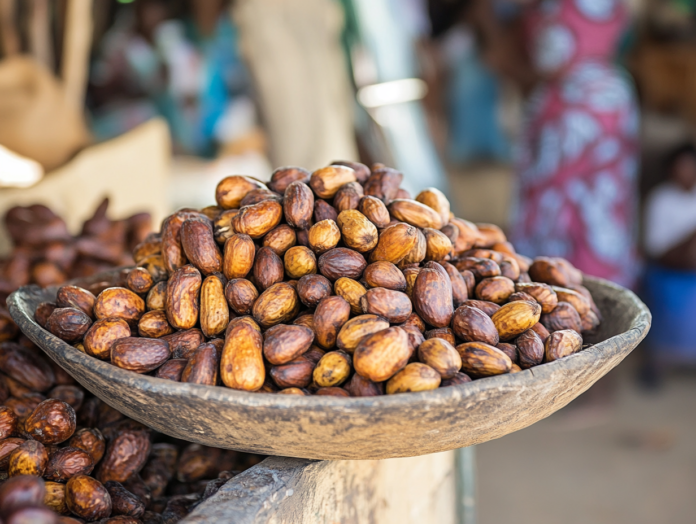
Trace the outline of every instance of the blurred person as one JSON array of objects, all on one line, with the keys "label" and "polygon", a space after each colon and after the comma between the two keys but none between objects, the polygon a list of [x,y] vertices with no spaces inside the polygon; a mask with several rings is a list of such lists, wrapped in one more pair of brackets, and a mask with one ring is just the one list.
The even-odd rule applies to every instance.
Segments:
[{"label": "blurred person", "polygon": [[635,238],[639,115],[631,83],[625,74],[612,62],[618,42],[628,24],[628,11],[622,0],[538,0],[518,1],[520,12],[516,24],[505,26],[496,18],[490,0],[475,0],[472,13],[482,38],[485,58],[495,70],[515,81],[526,95],[523,127],[516,148],[516,168],[518,179],[517,201],[511,219],[511,237],[521,252],[530,256],[564,256],[585,273],[605,278],[629,287],[634,285],[638,268]]},{"label": "blurred person", "polygon": [[660,384],[660,367],[671,364],[696,363],[696,325],[693,321],[696,316],[696,147],[691,143],[685,143],[672,151],[667,157],[664,170],[667,179],[651,191],[646,199],[644,225],[645,230],[644,247],[650,260],[643,280],[643,295],[653,314],[652,328],[647,338],[645,358],[640,377],[643,386],[654,387]]},{"label": "blurred person", "polygon": [[[220,143],[249,131],[254,124],[255,114],[249,109],[251,102],[247,96],[248,84],[246,72],[238,53],[236,31],[232,24],[227,2],[223,0],[200,0],[187,2],[182,16],[178,17],[172,3],[161,0],[136,0],[132,8],[119,10],[114,24],[105,35],[92,70],[91,98],[94,104],[93,126],[98,137],[103,139],[116,136],[159,114],[167,119],[177,152],[211,157]],[[243,130],[235,129],[231,119],[242,124]]]},{"label": "blurred person", "polygon": [[679,270],[686,270],[696,272],[696,147],[690,142],[678,147],[668,155],[666,166],[667,180],[660,184],[651,191],[646,200],[645,223],[645,249],[648,256],[663,267]]}]

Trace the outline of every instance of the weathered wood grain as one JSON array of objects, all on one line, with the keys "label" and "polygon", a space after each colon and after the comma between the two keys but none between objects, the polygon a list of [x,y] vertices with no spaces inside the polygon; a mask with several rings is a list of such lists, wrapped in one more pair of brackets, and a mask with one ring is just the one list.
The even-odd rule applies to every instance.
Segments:
[{"label": "weathered wood grain", "polygon": [[512,375],[503,375],[427,392],[365,398],[303,397],[242,392],[219,387],[177,383],[125,371],[80,352],[41,328],[33,319],[33,312],[40,302],[54,299],[56,289],[42,290],[35,286],[25,286],[8,299],[10,312],[24,333],[88,390],[126,415],[168,435],[206,445],[264,454],[313,459],[377,459],[423,455],[472,445],[500,437],[528,426],[548,416],[573,400],[623,360],[647,334],[651,319],[648,309],[632,292],[605,281],[587,278],[586,282],[604,316],[596,345],[576,355]]}]

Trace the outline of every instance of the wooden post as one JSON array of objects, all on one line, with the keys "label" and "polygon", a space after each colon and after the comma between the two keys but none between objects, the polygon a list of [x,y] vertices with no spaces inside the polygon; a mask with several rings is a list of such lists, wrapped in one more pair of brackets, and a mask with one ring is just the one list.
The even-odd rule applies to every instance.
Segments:
[{"label": "wooden post", "polygon": [[73,104],[77,107],[82,107],[88,78],[89,60],[92,30],[92,0],[68,0],[67,6],[63,48],[61,77],[64,84],[65,95],[67,103]]},{"label": "wooden post", "polygon": [[29,27],[29,41],[31,53],[37,61],[46,66],[49,70],[53,70],[54,64],[54,60],[51,35],[50,14],[50,8],[48,0],[33,0],[32,3]]},{"label": "wooden post", "polygon": [[6,57],[20,53],[20,42],[17,30],[17,23],[15,19],[16,9],[16,4],[15,0],[0,0],[0,35],[3,55]]}]

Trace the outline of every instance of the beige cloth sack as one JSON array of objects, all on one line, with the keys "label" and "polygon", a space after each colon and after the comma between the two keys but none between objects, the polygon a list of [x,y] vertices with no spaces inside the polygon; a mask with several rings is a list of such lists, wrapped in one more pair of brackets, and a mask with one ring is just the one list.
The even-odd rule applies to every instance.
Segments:
[{"label": "beige cloth sack", "polygon": [[82,108],[78,108],[66,103],[62,86],[49,70],[31,58],[23,56],[14,56],[0,61],[0,144],[22,156],[38,161],[47,171],[58,167],[66,162],[79,150],[90,142],[90,136],[82,115]]}]

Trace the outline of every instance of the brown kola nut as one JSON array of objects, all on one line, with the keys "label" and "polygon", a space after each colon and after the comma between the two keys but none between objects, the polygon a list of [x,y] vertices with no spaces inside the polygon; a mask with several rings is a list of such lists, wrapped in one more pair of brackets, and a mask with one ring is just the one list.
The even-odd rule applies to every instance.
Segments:
[{"label": "brown kola nut", "polygon": [[591,305],[588,299],[577,291],[571,289],[554,286],[552,288],[558,297],[559,302],[565,302],[571,304],[581,317],[591,311]]},{"label": "brown kola nut", "polygon": [[135,495],[126,489],[121,483],[114,481],[108,481],[103,485],[109,493],[112,503],[112,514],[117,515],[124,515],[136,518],[142,517],[146,508],[144,503]]},{"label": "brown kola nut", "polygon": [[393,324],[398,324],[406,321],[412,313],[412,305],[411,301],[405,293],[382,288],[374,288],[367,291],[365,295],[361,297],[360,301],[363,313],[376,315],[386,319]]},{"label": "brown kola nut", "polygon": [[84,335],[92,324],[91,318],[81,310],[73,307],[67,307],[63,308],[57,308],[52,312],[47,321],[46,328],[49,332],[68,342],[75,342],[81,340]]},{"label": "brown kola nut", "polygon": [[581,350],[583,342],[582,336],[575,330],[569,329],[565,330],[556,331],[549,336],[545,343],[545,362],[551,362],[569,356]]},{"label": "brown kola nut", "polygon": [[9,477],[15,477],[21,475],[33,475],[42,477],[48,462],[48,454],[46,448],[41,442],[33,440],[27,440],[19,445],[10,453],[9,457],[7,470]]},{"label": "brown kola nut", "polygon": [[74,433],[76,426],[76,417],[75,412],[70,405],[62,401],[55,399],[49,399],[40,403],[33,412],[26,420],[24,424],[25,432],[33,438],[46,445],[59,444],[70,438]]},{"label": "brown kola nut", "polygon": [[436,229],[430,228],[426,228],[422,230],[426,240],[426,250],[425,261],[432,261],[439,262],[448,258],[453,250],[453,246],[449,238],[443,233]]},{"label": "brown kola nut", "polygon": [[222,268],[222,256],[213,236],[213,225],[209,219],[202,217],[190,218],[183,223],[181,227],[180,234],[181,242],[185,255],[192,265],[196,267],[203,275],[209,275],[216,272],[220,272]]},{"label": "brown kola nut", "polygon": [[501,275],[500,267],[495,261],[485,258],[469,257],[465,257],[454,262],[455,267],[460,271],[469,270],[477,280]]},{"label": "brown kola nut", "polygon": [[475,377],[484,377],[507,373],[511,370],[512,362],[508,356],[497,348],[481,342],[468,342],[458,345],[456,348],[462,360],[462,371],[468,375]]},{"label": "brown kola nut", "polygon": [[322,168],[312,173],[309,184],[314,192],[319,198],[326,199],[332,198],[338,191],[340,187],[348,183],[356,181],[355,170],[345,166],[334,165]]},{"label": "brown kola nut", "polygon": [[407,200],[397,199],[389,202],[388,209],[392,217],[399,221],[407,223],[420,229],[427,228],[432,228],[438,230],[444,225],[441,216],[433,209],[421,203],[414,200]]},{"label": "brown kola nut", "polygon": [[69,513],[65,499],[65,485],[57,482],[52,482],[50,481],[45,483],[45,495],[42,503],[55,513],[64,515]]},{"label": "brown kola nut", "polygon": [[542,313],[550,313],[556,306],[558,302],[558,296],[551,286],[541,283],[534,282],[532,283],[521,283],[519,282],[515,284],[515,290],[518,292],[524,292],[533,297],[542,307]]},{"label": "brown kola nut", "polygon": [[56,295],[56,305],[58,308],[71,307],[76,308],[81,310],[91,318],[93,318],[93,312],[96,299],[95,295],[89,291],[80,287],[71,285],[67,285],[59,288]]},{"label": "brown kola nut", "polygon": [[476,288],[476,295],[477,299],[492,302],[498,304],[502,304],[506,302],[515,289],[515,285],[513,281],[506,277],[502,276],[485,278],[480,281]]},{"label": "brown kola nut", "polygon": [[495,347],[507,355],[515,365],[519,362],[519,356],[517,347],[513,344],[509,343],[504,343],[500,342]]},{"label": "brown kola nut", "polygon": [[299,325],[291,325],[279,324],[268,329],[264,334],[263,353],[270,364],[277,365],[284,364],[293,360],[305,353],[310,349],[315,337],[314,333],[310,328]]},{"label": "brown kola nut", "polygon": [[142,316],[138,324],[138,332],[139,336],[149,338],[159,338],[170,334],[174,332],[174,330],[169,324],[165,311],[156,310],[154,311],[149,311]]},{"label": "brown kola nut", "polygon": [[[46,328],[47,321],[51,314],[57,307],[55,303],[43,302],[37,306],[34,316],[35,320],[41,327]],[[7,340],[9,340],[13,337],[7,337]],[[9,327],[9,321],[8,324]]]},{"label": "brown kola nut", "polygon": [[271,367],[269,371],[270,377],[277,386],[283,388],[303,388],[309,386],[312,381],[313,371],[316,365],[314,361],[304,356],[302,356],[285,364]]},{"label": "brown kola nut", "polygon": [[489,345],[494,346],[498,344],[500,339],[498,331],[492,319],[481,310],[475,307],[463,305],[458,308],[453,315],[452,324],[452,329],[457,337],[466,342],[483,342]]},{"label": "brown kola nut", "polygon": [[544,356],[544,343],[534,330],[530,329],[517,337],[515,341],[517,347],[519,359],[518,364],[522,369],[526,369],[533,367],[542,363]]},{"label": "brown kola nut", "polygon": [[327,219],[316,223],[309,229],[308,236],[309,246],[316,254],[320,255],[336,247],[341,238],[341,232],[338,226],[334,220]]},{"label": "brown kola nut", "polygon": [[496,312],[500,309],[500,305],[485,301],[477,300],[473,300],[469,299],[462,303],[462,306],[468,306],[473,307],[479,309],[483,312],[490,317]]},{"label": "brown kola nut", "polygon": [[[223,383],[229,388],[248,391],[256,391],[263,386],[265,378],[265,369],[263,361],[263,339],[262,334],[247,323],[237,323],[227,334],[220,364],[220,375]],[[276,284],[281,287],[284,284]],[[267,292],[274,289],[270,288]],[[294,292],[291,287],[287,286]]]},{"label": "brown kola nut", "polygon": [[220,353],[214,344],[206,343],[200,346],[189,360],[181,375],[181,382],[213,386],[217,385]]},{"label": "brown kola nut", "polygon": [[66,503],[69,510],[74,514],[88,521],[93,521],[108,517],[111,513],[112,508],[111,499],[107,490],[98,480],[85,475],[76,475],[70,479],[66,485]]},{"label": "brown kola nut", "polygon": [[479,246],[489,248],[499,243],[506,242],[507,240],[505,234],[499,226],[493,224],[483,223],[477,223],[476,226],[480,234],[483,238],[476,244]]},{"label": "brown kola nut", "polygon": [[364,184],[370,175],[370,168],[364,164],[357,162],[341,160],[331,162],[331,165],[345,166],[350,168],[354,170],[357,181],[361,184]]},{"label": "brown kola nut", "polygon": [[[319,222],[325,220],[337,220],[338,213],[334,207],[326,201],[321,199],[316,199],[314,206],[314,215],[313,213],[314,222]],[[307,246],[309,240],[301,241],[300,238],[301,233],[307,234],[308,228],[306,229],[298,230],[298,243]]]},{"label": "brown kola nut", "polygon": [[381,200],[372,196],[364,196],[360,201],[357,209],[371,222],[378,228],[381,229],[386,228],[391,219],[387,208]]},{"label": "brown kola nut", "polygon": [[365,337],[358,345],[353,355],[354,368],[357,373],[373,382],[382,382],[394,376],[397,372],[405,367],[411,354],[407,332],[395,326]]},{"label": "brown kola nut", "polygon": [[224,332],[226,328],[230,318],[228,305],[225,296],[223,279],[216,275],[210,275],[202,282],[200,293],[200,313],[199,317],[201,329],[204,335],[210,339]]},{"label": "brown kola nut", "polygon": [[426,391],[436,389],[441,384],[441,376],[431,367],[423,363],[415,362],[409,364],[403,369],[390,378],[386,385],[386,393],[391,394]]},{"label": "brown kola nut", "polygon": [[536,299],[532,296],[528,294],[525,292],[516,292],[511,294],[508,298],[509,303],[510,302],[519,301],[536,302]]},{"label": "brown kola nut", "polygon": [[171,355],[169,345],[165,339],[130,337],[117,340],[112,344],[111,351],[111,362],[118,367],[138,373],[147,373],[156,369],[169,359]]},{"label": "brown kola nut", "polygon": [[359,253],[353,250],[345,248],[335,248],[324,253],[319,257],[318,264],[319,272],[331,281],[335,281],[342,277],[345,277],[357,280],[361,277],[367,265],[365,258]]},{"label": "brown kola nut", "polygon": [[70,447],[83,450],[89,454],[94,464],[96,464],[100,461],[104,454],[106,446],[104,437],[98,429],[94,428],[81,428],[73,434],[67,444]]},{"label": "brown kola nut", "polygon": [[278,225],[283,217],[283,209],[280,203],[272,200],[268,200],[259,203],[241,208],[239,212],[232,220],[232,226],[237,233],[249,235],[253,239],[259,239]]},{"label": "brown kola nut", "polygon": [[508,303],[502,306],[491,318],[503,342],[511,339],[529,329],[538,322],[541,316],[541,306],[536,303],[520,301]]},{"label": "brown kola nut", "polygon": [[414,311],[428,324],[434,327],[445,327],[450,324],[454,311],[452,295],[452,288],[449,276],[443,267],[435,263],[427,263],[419,273],[412,292],[413,306]]},{"label": "brown kola nut", "polygon": [[414,246],[417,240],[417,228],[404,223],[398,223],[388,227],[381,232],[377,245],[370,255],[370,262],[385,260],[397,264],[409,253]]},{"label": "brown kola nut", "polygon": [[432,338],[421,343],[418,349],[418,357],[421,362],[428,365],[438,373],[443,378],[453,378],[462,366],[462,361],[460,355],[452,344],[440,338]]},{"label": "brown kola nut", "polygon": [[362,308],[360,302],[361,297],[367,293],[367,289],[357,281],[346,277],[341,277],[334,282],[334,293],[343,298],[350,304],[351,312],[355,315],[360,315],[362,312]]},{"label": "brown kola nut", "polygon": [[300,307],[300,302],[296,290],[290,285],[286,283],[278,283],[270,287],[261,294],[256,301],[252,309],[252,314],[255,321],[263,328],[268,328],[275,325],[289,321],[295,317]]},{"label": "brown kola nut", "polygon": [[570,329],[580,333],[582,330],[582,321],[579,314],[571,304],[566,302],[559,302],[552,312],[541,315],[540,322],[551,332]]},{"label": "brown kola nut", "polygon": [[354,373],[348,382],[344,384],[343,388],[353,397],[364,397],[379,396],[384,394],[384,387],[383,383],[376,383],[356,373]]},{"label": "brown kola nut", "polygon": [[333,201],[333,205],[339,214],[344,211],[357,209],[359,203],[364,194],[362,186],[356,182],[352,182],[342,186],[335,195]]},{"label": "brown kola nut", "polygon": [[225,287],[225,297],[230,308],[238,315],[247,315],[251,313],[253,306],[259,295],[257,289],[249,280],[242,278],[239,278],[228,281]]},{"label": "brown kola nut", "polygon": [[146,300],[146,306],[148,310],[165,310],[166,297],[167,281],[163,281],[155,284],[150,290],[147,295]]},{"label": "brown kola nut", "polygon": [[124,482],[128,480],[142,469],[146,462],[150,451],[150,441],[148,431],[141,429],[122,429],[109,442],[105,454],[96,471],[95,477],[101,482],[113,481]]},{"label": "brown kola nut", "polygon": [[416,242],[411,250],[399,263],[398,268],[405,269],[409,267],[417,268],[418,264],[424,261],[427,255],[427,242],[426,238],[421,230],[417,230],[416,234],[417,238]]},{"label": "brown kola nut", "polygon": [[284,195],[283,207],[285,219],[290,226],[297,229],[307,229],[311,226],[315,203],[314,194],[308,185],[299,181],[295,181],[288,185]]},{"label": "brown kola nut", "polygon": [[470,377],[464,373],[458,372],[453,378],[449,379],[445,379],[443,378],[441,382],[440,387],[446,387],[462,385],[472,381]]},{"label": "brown kola nut", "polygon": [[424,332],[424,339],[429,340],[435,338],[441,339],[449,343],[454,346],[456,343],[456,338],[454,332],[451,328],[448,327],[444,328],[437,328],[429,330]]},{"label": "brown kola nut", "polygon": [[159,378],[181,382],[182,374],[188,363],[188,359],[182,359],[172,358],[157,369],[155,376]]},{"label": "brown kola nut", "polygon": [[444,261],[440,263],[447,273],[449,277],[452,288],[453,304],[455,308],[460,306],[465,301],[469,299],[468,290],[468,285],[461,273],[451,264]]},{"label": "brown kola nut", "polygon": [[215,196],[218,206],[224,209],[234,209],[239,208],[242,200],[249,192],[255,189],[267,189],[264,184],[251,178],[242,176],[229,176],[220,181],[217,186]]},{"label": "brown kola nut", "polygon": [[327,352],[319,361],[313,371],[313,380],[316,385],[320,387],[332,387],[341,385],[347,380],[351,372],[351,357],[346,353],[340,350]]},{"label": "brown kola nut", "polygon": [[291,278],[295,279],[299,279],[303,276],[317,273],[317,261],[314,252],[310,249],[304,246],[295,246],[286,251],[284,258],[284,266],[286,274]]},{"label": "brown kola nut", "polygon": [[18,431],[18,423],[19,421],[17,416],[11,408],[4,406],[0,406],[0,440],[10,437]]},{"label": "brown kola nut", "polygon": [[193,353],[204,341],[204,337],[202,333],[199,329],[195,328],[194,329],[179,331],[161,338],[168,343],[173,358],[184,358],[188,359]]},{"label": "brown kola nut", "polygon": [[372,288],[380,287],[397,291],[405,291],[407,286],[404,274],[395,265],[390,262],[384,261],[378,261],[370,264],[366,267],[363,276],[363,280]]},{"label": "brown kola nut", "polygon": [[315,343],[320,347],[326,349],[332,348],[336,343],[338,334],[342,326],[347,322],[350,317],[350,306],[347,301],[339,296],[331,296],[322,300],[318,305],[314,313],[313,320],[315,335]]},{"label": "brown kola nut", "polygon": [[93,460],[89,454],[81,449],[67,447],[58,449],[50,458],[43,476],[47,479],[56,482],[65,482],[77,474],[89,475],[95,466]]},{"label": "brown kola nut", "polygon": [[294,229],[286,224],[280,224],[264,236],[262,243],[264,247],[270,247],[278,256],[283,257],[287,250],[296,245],[297,241],[297,236]]},{"label": "brown kola nut", "polygon": [[324,396],[345,397],[350,397],[350,395],[347,391],[342,388],[338,387],[323,387],[318,389],[317,388],[315,395],[318,396]]},{"label": "brown kola nut", "polygon": [[297,284],[297,293],[302,303],[306,306],[312,308],[316,307],[321,300],[332,294],[332,284],[327,278],[321,275],[314,274],[310,275],[306,275],[300,278]]},{"label": "brown kola nut", "polygon": [[565,287],[571,283],[562,269],[553,258],[546,257],[537,257],[530,266],[528,271],[533,281],[555,286]]},{"label": "brown kola nut", "polygon": [[355,317],[349,320],[341,327],[336,340],[336,347],[349,353],[353,353],[355,349],[363,338],[388,328],[390,323],[386,320],[376,315],[364,314]]},{"label": "brown kola nut", "polygon": [[310,180],[311,173],[305,169],[300,167],[289,166],[279,168],[274,171],[268,185],[270,189],[280,194],[284,194],[288,186],[293,182],[297,181],[306,183]]},{"label": "brown kola nut", "polygon": [[379,234],[376,226],[360,211],[353,209],[341,211],[336,220],[344,243],[348,248],[364,253],[368,252],[376,247],[379,239]]},{"label": "brown kola nut", "polygon": [[128,289],[119,287],[114,287],[103,290],[97,297],[94,308],[95,319],[118,318],[122,319],[135,328],[138,321],[145,311],[145,304],[142,298]]},{"label": "brown kola nut", "polygon": [[457,226],[458,232],[457,238],[454,247],[454,252],[458,255],[471,248],[478,242],[481,240],[482,236],[475,224],[466,220],[454,217],[450,217],[450,223]]},{"label": "brown kola nut", "polygon": [[150,273],[144,267],[136,267],[129,272],[127,278],[127,287],[132,291],[138,294],[147,294],[155,283]]},{"label": "brown kola nut", "polygon": [[437,212],[441,219],[443,226],[449,222],[450,216],[450,203],[446,196],[438,189],[430,187],[432,188],[426,188],[416,195],[415,200],[427,206]]},{"label": "brown kola nut", "polygon": [[373,196],[388,204],[397,197],[400,185],[403,180],[403,174],[394,169],[386,167],[381,167],[372,171],[372,173],[364,183],[364,189],[365,195]]},{"label": "brown kola nut", "polygon": [[275,192],[268,189],[260,189],[255,189],[246,194],[240,203],[240,208],[247,206],[256,204],[261,202],[270,200],[278,202],[282,202],[282,196]]},{"label": "brown kola nut", "polygon": [[186,265],[175,271],[171,276],[168,282],[167,293],[167,297],[165,309],[169,323],[174,329],[189,329],[194,327],[198,323],[199,309],[199,294],[202,282],[200,271],[191,265]]}]

